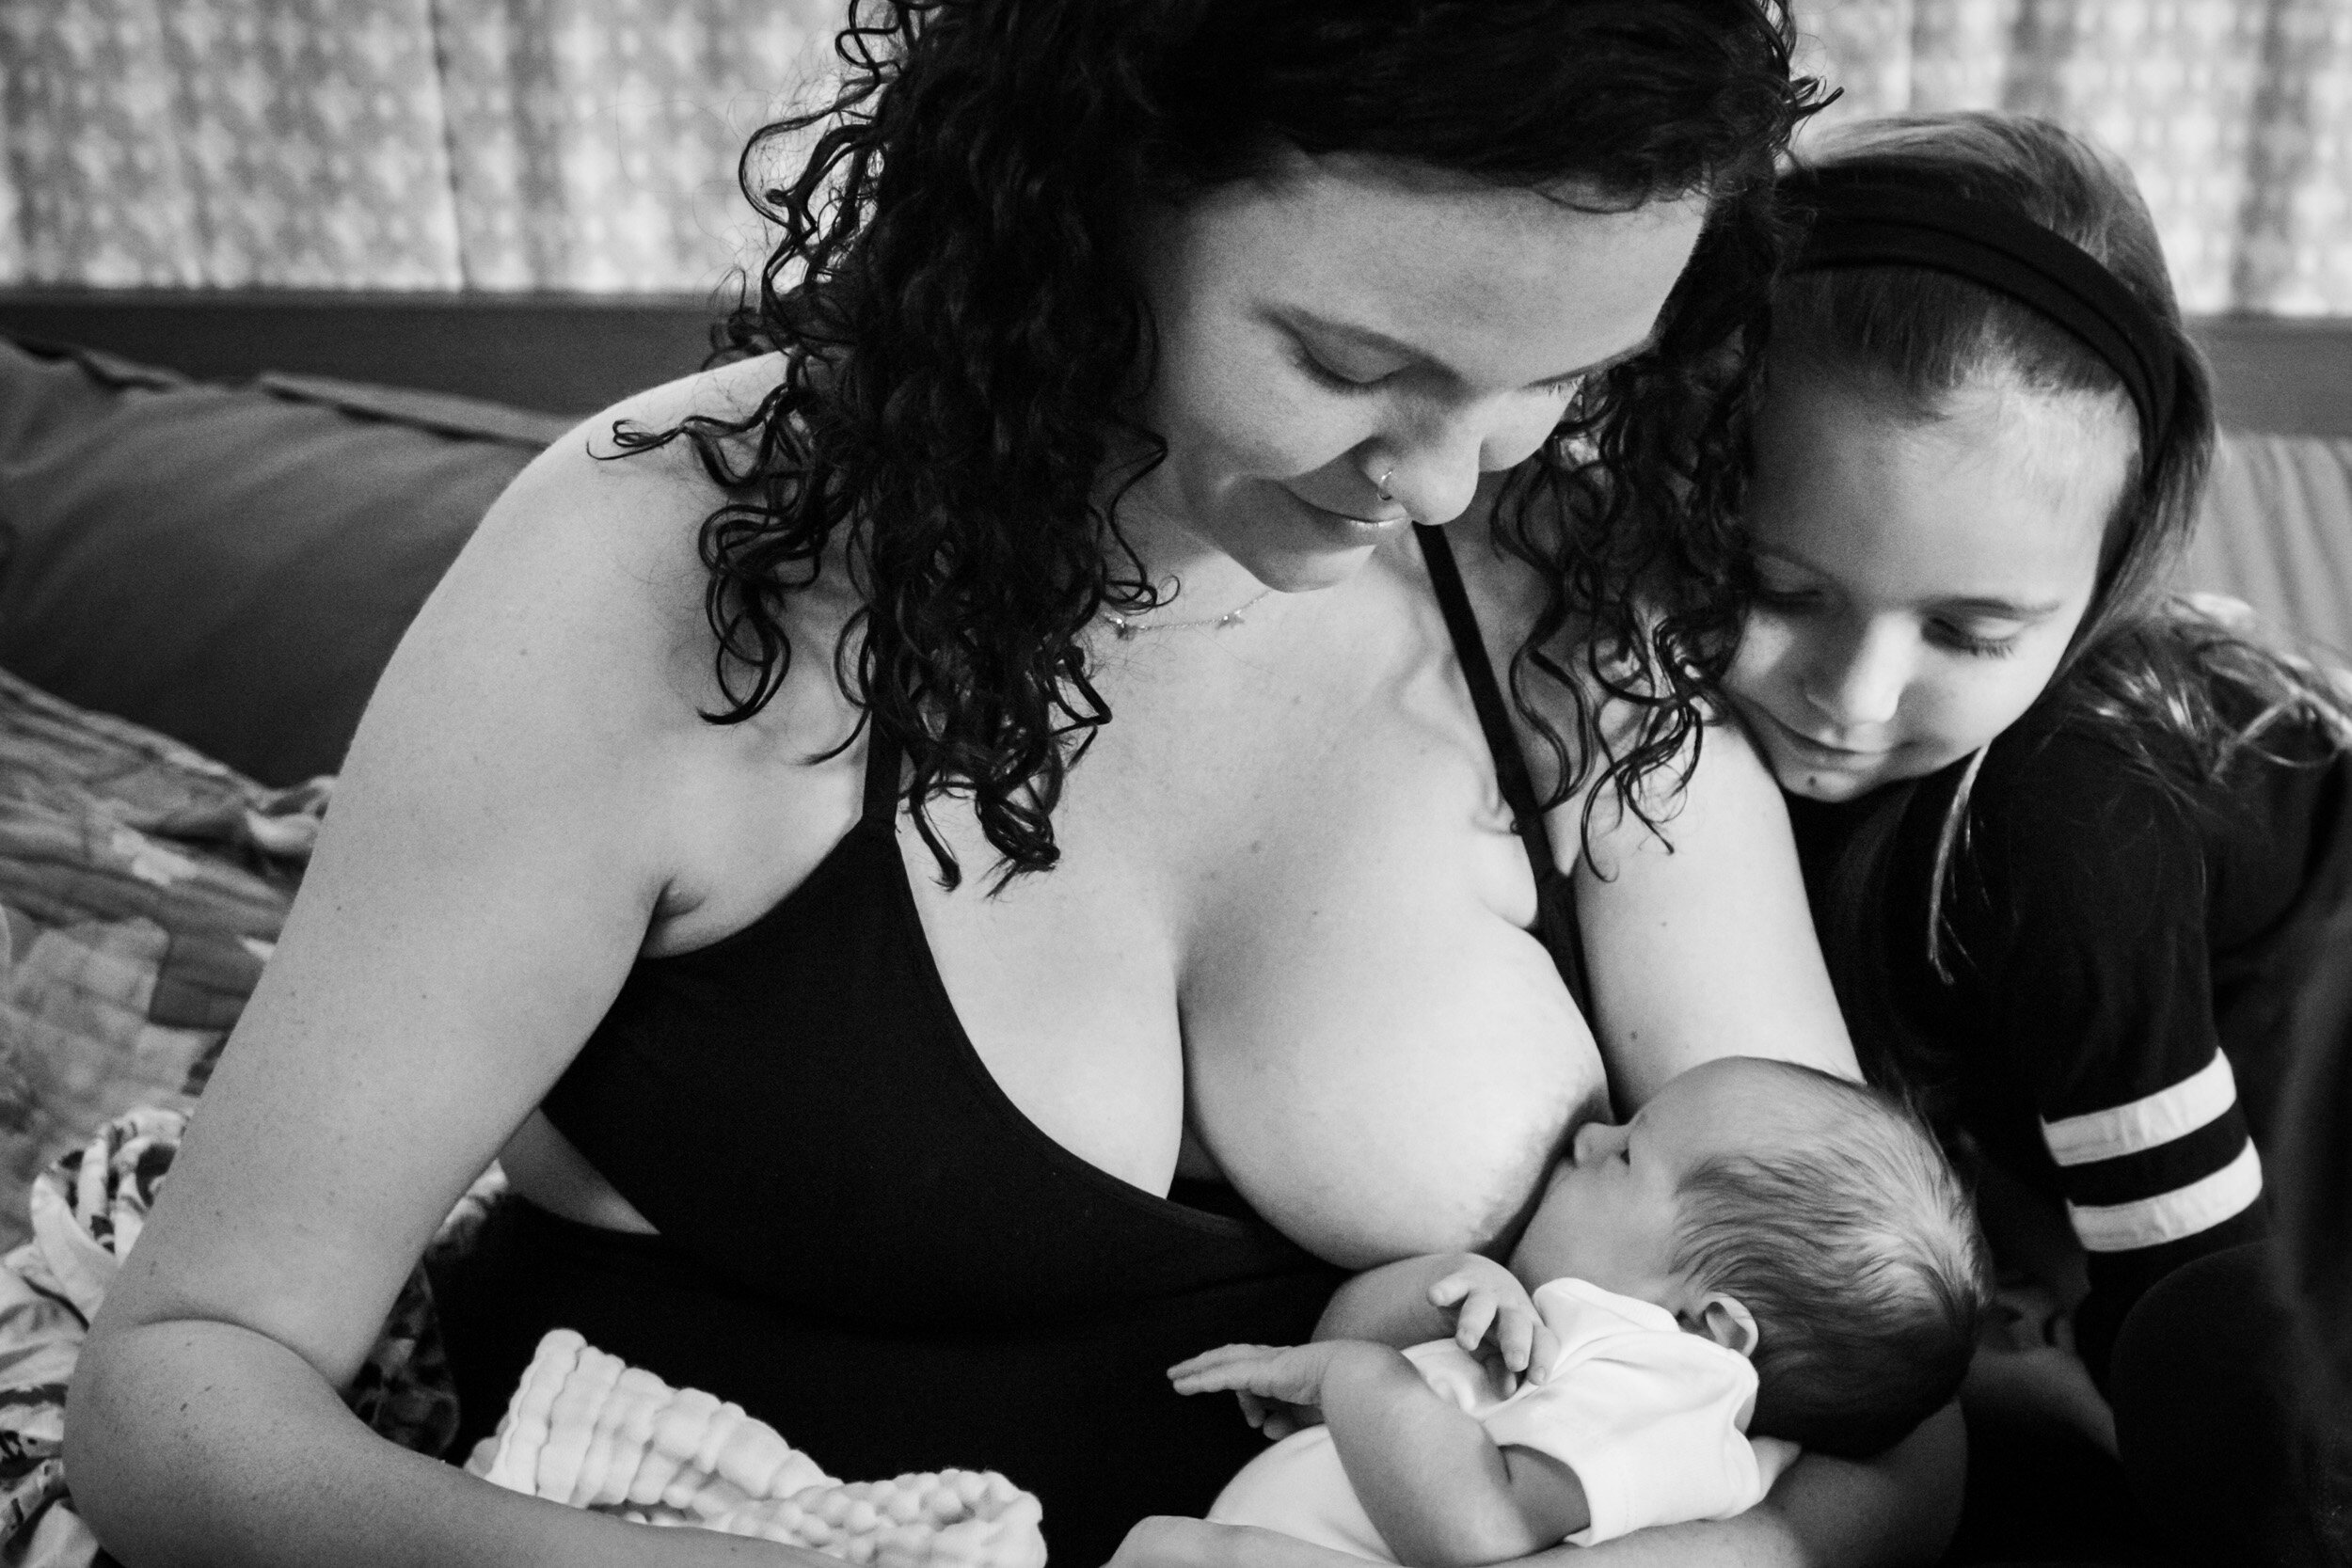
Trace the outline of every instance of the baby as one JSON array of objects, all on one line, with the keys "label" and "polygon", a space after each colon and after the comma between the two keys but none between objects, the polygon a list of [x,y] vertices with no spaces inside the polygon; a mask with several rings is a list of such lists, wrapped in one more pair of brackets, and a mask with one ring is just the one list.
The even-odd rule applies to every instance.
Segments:
[{"label": "baby", "polygon": [[1268,1528],[1375,1560],[1454,1565],[1503,1561],[1561,1543],[1588,1545],[1650,1525],[1730,1516],[1757,1501],[1800,1447],[1859,1459],[1884,1449],[1953,1397],[1969,1360],[1988,1272],[1967,1197],[1930,1134],[1886,1096],[1806,1067],[1740,1056],[1704,1063],[1671,1081],[1628,1124],[1579,1128],[1506,1267],[1470,1253],[1414,1258],[1366,1272],[1341,1288],[1305,1347],[1224,1346],[1170,1369],[1179,1392],[1236,1391],[1250,1420],[1282,1440],[1242,1469],[1216,1501],[1210,1519]]}]

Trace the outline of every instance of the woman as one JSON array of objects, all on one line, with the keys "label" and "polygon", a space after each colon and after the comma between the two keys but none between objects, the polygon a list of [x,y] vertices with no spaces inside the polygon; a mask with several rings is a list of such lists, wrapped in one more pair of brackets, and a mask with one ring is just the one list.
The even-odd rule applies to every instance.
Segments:
[{"label": "woman", "polygon": [[2161,593],[2192,520],[2215,435],[2205,371],[2181,325],[2152,223],[2121,166],[2052,125],[2028,119],[1951,115],[1875,122],[1832,139],[1788,188],[1810,230],[1775,297],[1747,517],[1757,597],[1727,686],[1793,804],[1826,943],[1867,1061],[1904,1080],[1993,1170],[2024,1182],[2088,1261],[2073,1334],[2158,1539],[2217,1560],[2304,1560],[2296,1413],[2273,1364],[2287,1319],[2271,1293],[2263,1174],[2296,1040],[2328,1051],[2342,1036],[2289,1023],[2314,979],[2344,960],[2329,918],[2352,906],[2352,711],[2328,681]]},{"label": "woman", "polygon": [[[1341,1268],[1507,1239],[1567,1126],[1611,1085],[1632,1104],[1690,1062],[1740,1049],[1851,1069],[1775,793],[1733,736],[1698,733],[1693,677],[1728,620],[1714,598],[1627,546],[1626,509],[1713,504],[1723,431],[1685,462],[1700,483],[1604,489],[1555,436],[1563,417],[1613,459],[1666,457],[1705,363],[1758,298],[1761,177],[1798,112],[1784,23],[1751,2],[1051,5],[862,6],[842,40],[849,83],[805,171],[764,202],[785,233],[734,363],[617,409],[621,458],[553,451],[505,496],[405,641],[362,727],[302,900],[81,1369],[72,1412],[75,1499],[124,1560],[781,1560],[778,1548],[638,1531],[497,1493],[373,1442],[333,1399],[442,1211],[493,1154],[523,1197],[438,1287],[473,1423],[498,1409],[539,1331],[560,1322],[632,1362],[740,1401],[841,1473],[989,1465],[1040,1493],[1057,1560],[1101,1561],[1140,1515],[1199,1512],[1255,1439],[1234,1417],[1173,1396],[1162,1369],[1202,1346],[1303,1333]],[[1770,1508],[1680,1544],[1679,1561],[1806,1549],[1859,1560],[1933,1530],[1941,1430],[1877,1469],[1806,1462]],[[1263,1544],[1200,1528],[1155,1529],[1137,1554],[1232,1556]],[[1564,977],[1589,962],[1593,1029]],[[1585,532],[1539,525],[1582,500]]]}]

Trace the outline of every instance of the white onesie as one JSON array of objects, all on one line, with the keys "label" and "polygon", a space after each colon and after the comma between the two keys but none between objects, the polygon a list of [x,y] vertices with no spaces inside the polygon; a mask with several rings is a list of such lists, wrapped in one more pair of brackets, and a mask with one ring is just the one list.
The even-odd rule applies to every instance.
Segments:
[{"label": "white onesie", "polygon": [[[1704,1337],[1682,1331],[1666,1309],[1574,1279],[1560,1279],[1534,1291],[1534,1307],[1562,1345],[1546,1379],[1504,1395],[1501,1373],[1448,1339],[1415,1345],[1405,1352],[1430,1386],[1478,1419],[1498,1446],[1521,1446],[1557,1458],[1576,1474],[1589,1505],[1590,1526],[1566,1540],[1586,1546],[1652,1525],[1729,1517],[1756,1504],[1799,1450],[1793,1444],[1744,1435],[1757,1384],[1748,1358]],[[1247,1465],[1222,1491],[1207,1516],[1213,1521],[1263,1527],[1375,1561],[1395,1562],[1351,1488],[1327,1426],[1295,1432]]]}]

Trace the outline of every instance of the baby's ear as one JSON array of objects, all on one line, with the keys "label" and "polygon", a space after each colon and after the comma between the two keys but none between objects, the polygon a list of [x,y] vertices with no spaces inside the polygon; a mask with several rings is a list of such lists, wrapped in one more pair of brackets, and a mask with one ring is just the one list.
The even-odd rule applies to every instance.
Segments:
[{"label": "baby's ear", "polygon": [[1691,1328],[1743,1356],[1752,1357],[1760,1337],[1758,1327],[1751,1312],[1739,1300],[1721,1292],[1712,1292],[1705,1297],[1694,1313],[1688,1315],[1686,1321]]}]

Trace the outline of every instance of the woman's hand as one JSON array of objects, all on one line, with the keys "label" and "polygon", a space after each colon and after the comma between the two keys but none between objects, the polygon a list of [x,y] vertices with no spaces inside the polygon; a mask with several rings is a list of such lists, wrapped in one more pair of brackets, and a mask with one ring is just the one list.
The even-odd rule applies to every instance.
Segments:
[{"label": "woman's hand", "polygon": [[1468,1354],[1480,1354],[1491,1337],[1492,1352],[1508,1373],[1541,1383],[1558,1354],[1558,1341],[1540,1317],[1526,1289],[1506,1266],[1478,1254],[1463,1253],[1428,1291],[1431,1304],[1454,1314],[1454,1340]]}]

